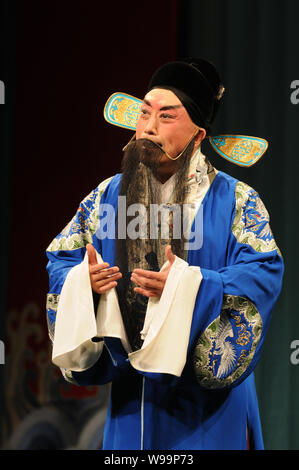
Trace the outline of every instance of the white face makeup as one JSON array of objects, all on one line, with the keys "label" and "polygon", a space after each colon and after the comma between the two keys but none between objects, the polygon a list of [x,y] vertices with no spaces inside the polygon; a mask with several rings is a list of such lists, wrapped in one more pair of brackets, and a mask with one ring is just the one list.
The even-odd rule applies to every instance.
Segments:
[{"label": "white face makeup", "polygon": [[[157,88],[152,90],[145,95],[141,109],[141,115],[137,124],[136,133],[136,139],[142,138],[146,138],[151,140],[162,147],[164,151],[172,158],[176,158],[184,149],[189,142],[199,129],[192,121],[183,105],[176,95],[170,90]],[[169,157],[164,155],[161,162]],[[199,143],[205,135],[199,140]]]}]

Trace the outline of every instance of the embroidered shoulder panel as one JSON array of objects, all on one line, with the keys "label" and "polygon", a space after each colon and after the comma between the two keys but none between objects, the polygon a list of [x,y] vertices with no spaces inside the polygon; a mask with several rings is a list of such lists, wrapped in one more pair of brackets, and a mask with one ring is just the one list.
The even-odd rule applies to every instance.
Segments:
[{"label": "embroidered shoulder panel", "polygon": [[232,226],[232,231],[238,242],[249,245],[258,252],[269,252],[275,250],[279,251],[277,246],[269,224],[269,215],[264,205],[257,192],[249,186],[242,182],[238,182],[235,189],[236,203],[235,217]]},{"label": "embroidered shoulder panel", "polygon": [[232,385],[238,378],[242,376],[249,366],[261,337],[262,329],[262,319],[254,304],[246,298],[237,296],[225,295],[220,315],[209,325],[200,338],[196,346],[194,356],[194,367],[196,376],[198,381],[204,388],[215,389],[226,387]]},{"label": "embroidered shoulder panel", "polygon": [[98,228],[99,216],[99,206],[101,197],[112,177],[105,180],[82,201],[74,217],[55,239],[51,243],[46,251],[73,250],[84,247],[87,244],[92,242],[92,237]]}]

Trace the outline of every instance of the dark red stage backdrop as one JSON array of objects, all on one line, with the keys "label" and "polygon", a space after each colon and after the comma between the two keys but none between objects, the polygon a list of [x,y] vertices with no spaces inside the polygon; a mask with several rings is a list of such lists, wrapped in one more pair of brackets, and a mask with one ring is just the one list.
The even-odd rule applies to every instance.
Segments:
[{"label": "dark red stage backdrop", "polygon": [[[6,343],[5,392],[6,415],[4,436],[7,441],[31,411],[60,399],[52,395],[59,372],[50,364],[50,352],[46,326],[45,302],[48,285],[45,251],[53,237],[63,228],[73,215],[80,201],[105,178],[119,172],[123,146],[131,137],[131,132],[110,126],[103,118],[103,108],[108,97],[115,91],[124,91],[139,97],[143,96],[152,72],[161,64],[176,57],[177,45],[176,36],[177,0],[113,2],[44,0],[39,1],[20,2],[18,36],[15,158],[13,163],[11,243]],[[74,387],[65,388],[60,384],[61,397],[73,397],[95,393],[93,389],[79,390]]]}]

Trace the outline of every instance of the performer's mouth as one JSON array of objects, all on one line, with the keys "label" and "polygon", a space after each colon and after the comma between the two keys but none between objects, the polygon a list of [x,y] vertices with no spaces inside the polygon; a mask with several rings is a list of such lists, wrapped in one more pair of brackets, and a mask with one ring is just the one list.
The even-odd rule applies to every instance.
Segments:
[{"label": "performer's mouth", "polygon": [[[147,138],[142,140],[147,141],[148,141],[160,148],[163,152],[164,151],[163,148],[163,144],[152,139]],[[143,143],[143,148],[145,148],[145,143]]]}]

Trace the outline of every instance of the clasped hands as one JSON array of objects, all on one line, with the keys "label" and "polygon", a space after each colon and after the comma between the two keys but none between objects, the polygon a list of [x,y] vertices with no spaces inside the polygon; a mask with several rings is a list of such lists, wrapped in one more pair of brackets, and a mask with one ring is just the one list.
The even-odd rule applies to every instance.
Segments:
[{"label": "clasped hands", "polygon": [[[175,256],[172,251],[170,245],[166,245],[165,252],[166,259],[169,261],[169,265],[165,271],[161,272],[157,272],[149,270],[136,269],[132,272],[131,279],[137,286],[133,289],[137,293],[147,297],[161,297],[170,269],[175,260]],[[89,272],[92,290],[99,294],[105,293],[117,286],[117,282],[122,276],[122,274],[117,266],[110,267],[107,262],[98,263],[95,248],[89,243],[86,248],[88,255]]]}]

